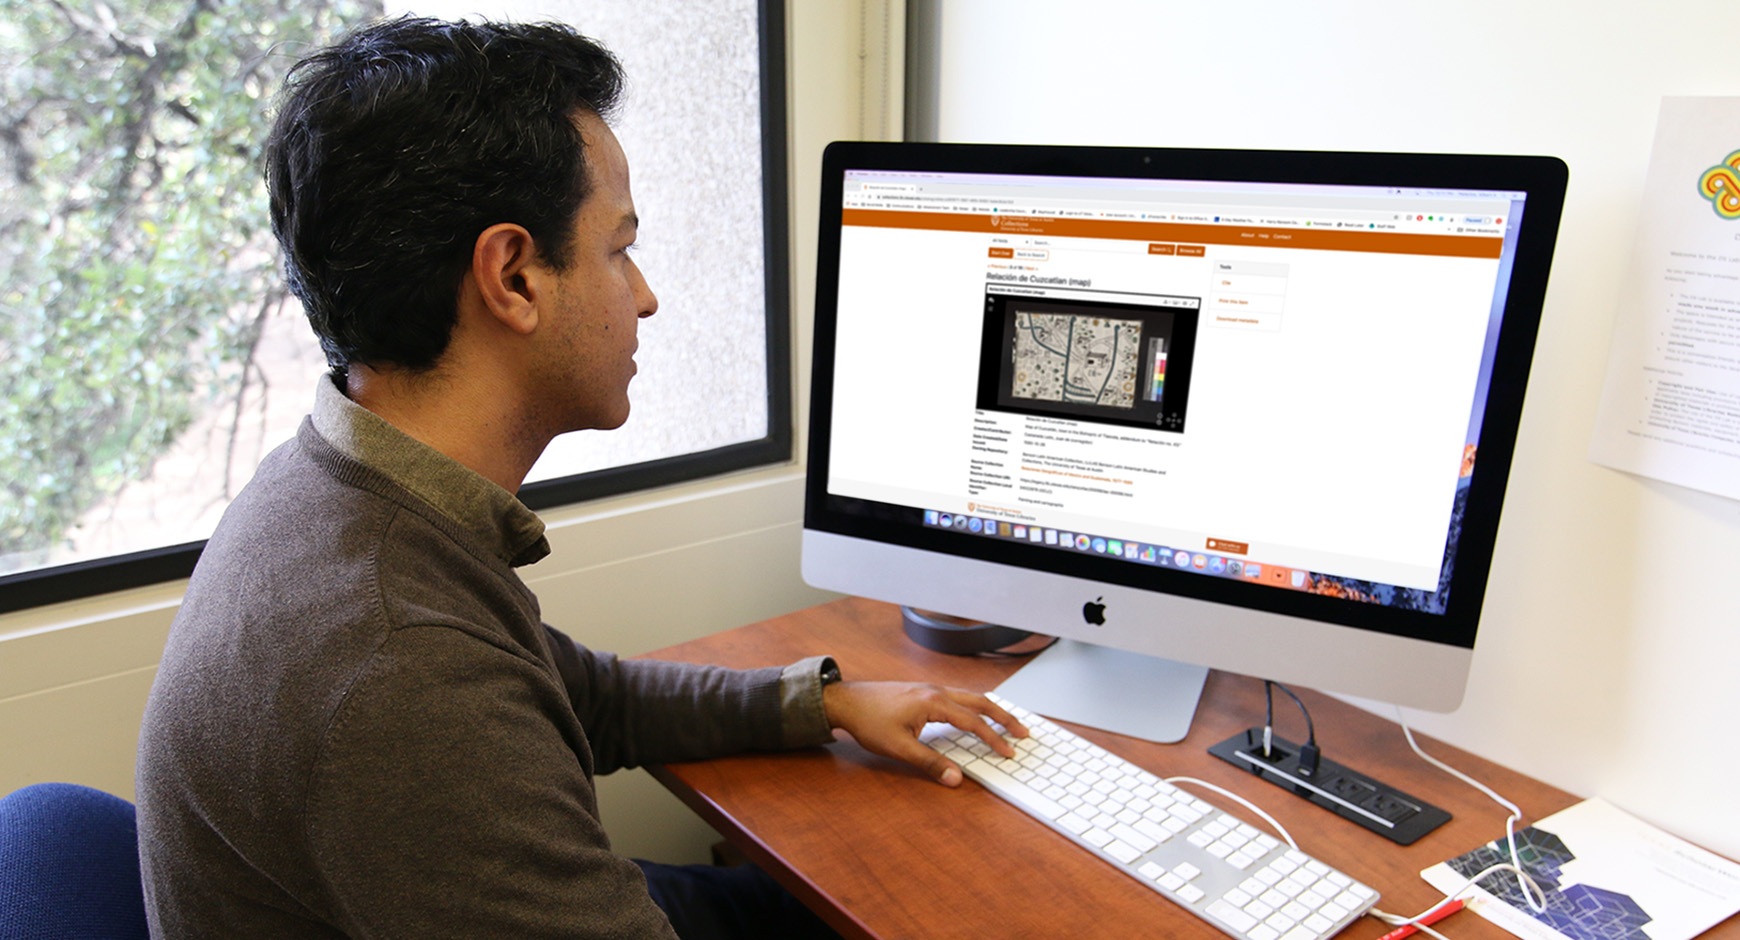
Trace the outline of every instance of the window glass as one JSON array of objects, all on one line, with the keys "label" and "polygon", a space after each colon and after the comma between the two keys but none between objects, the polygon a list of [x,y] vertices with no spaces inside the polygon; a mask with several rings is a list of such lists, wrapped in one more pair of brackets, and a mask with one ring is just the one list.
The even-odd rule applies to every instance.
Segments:
[{"label": "window glass", "polygon": [[[708,452],[778,436],[785,417],[770,417],[769,336],[763,213],[760,49],[757,0],[686,4],[668,0],[491,4],[362,0],[126,0],[90,5],[0,1],[0,307],[0,585],[203,540],[264,455],[292,434],[309,407],[325,361],[294,299],[284,290],[257,160],[281,77],[301,54],[364,21],[399,14],[566,22],[614,50],[625,64],[630,87],[614,124],[630,160],[641,231],[638,261],[661,302],[660,313],[641,325],[632,417],[621,431],[568,434],[554,443],[527,483]],[[160,567],[155,577],[101,578],[44,597],[1,591],[3,610],[185,573]]]}]

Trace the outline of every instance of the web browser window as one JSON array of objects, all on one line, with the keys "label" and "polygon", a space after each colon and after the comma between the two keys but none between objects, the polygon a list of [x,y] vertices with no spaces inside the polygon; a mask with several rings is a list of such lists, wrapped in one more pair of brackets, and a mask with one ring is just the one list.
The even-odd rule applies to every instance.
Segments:
[{"label": "web browser window", "polygon": [[1471,471],[1521,193],[1372,187],[847,171],[843,199],[829,494],[924,510],[925,524],[1192,570],[1298,590],[1322,575],[1433,594],[1440,589],[1448,540],[1455,538],[1458,491]]}]

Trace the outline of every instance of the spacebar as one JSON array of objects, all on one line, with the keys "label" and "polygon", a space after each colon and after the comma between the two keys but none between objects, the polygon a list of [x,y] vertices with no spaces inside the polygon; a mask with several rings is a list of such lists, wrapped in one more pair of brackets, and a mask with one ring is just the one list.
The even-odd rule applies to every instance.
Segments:
[{"label": "spacebar", "polygon": [[971,762],[967,768],[968,772],[976,777],[989,789],[1006,799],[1024,807],[1031,812],[1048,820],[1056,820],[1068,812],[1065,808],[983,760]]}]

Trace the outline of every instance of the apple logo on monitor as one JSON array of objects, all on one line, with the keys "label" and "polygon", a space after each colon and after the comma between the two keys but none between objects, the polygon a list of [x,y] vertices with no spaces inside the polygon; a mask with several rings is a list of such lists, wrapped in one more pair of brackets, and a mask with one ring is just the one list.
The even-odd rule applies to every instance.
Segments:
[{"label": "apple logo on monitor", "polygon": [[1102,603],[1103,596],[1084,604],[1082,611],[1085,622],[1094,625],[1104,625],[1106,604]]}]

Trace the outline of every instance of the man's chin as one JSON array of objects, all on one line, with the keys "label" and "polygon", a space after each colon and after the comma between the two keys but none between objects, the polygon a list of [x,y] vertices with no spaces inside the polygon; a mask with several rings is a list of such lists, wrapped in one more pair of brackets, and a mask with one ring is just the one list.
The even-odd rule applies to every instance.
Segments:
[{"label": "man's chin", "polygon": [[602,415],[598,423],[593,426],[599,430],[614,430],[623,426],[627,421],[630,414],[630,407],[626,401],[621,408],[612,414]]}]

